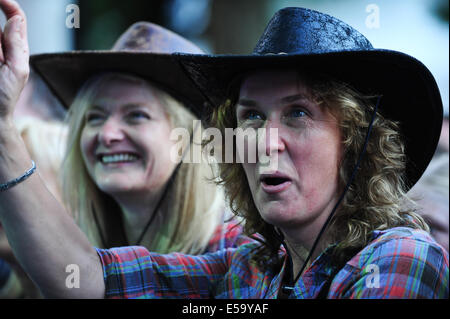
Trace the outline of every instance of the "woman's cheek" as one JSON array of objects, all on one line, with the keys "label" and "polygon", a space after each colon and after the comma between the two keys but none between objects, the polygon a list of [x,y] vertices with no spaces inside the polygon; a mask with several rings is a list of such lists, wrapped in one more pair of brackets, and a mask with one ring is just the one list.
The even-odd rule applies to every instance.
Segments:
[{"label": "woman's cheek", "polygon": [[96,141],[95,137],[95,133],[90,130],[86,129],[83,129],[80,140],[80,150],[85,164],[94,164],[96,160],[95,153]]}]

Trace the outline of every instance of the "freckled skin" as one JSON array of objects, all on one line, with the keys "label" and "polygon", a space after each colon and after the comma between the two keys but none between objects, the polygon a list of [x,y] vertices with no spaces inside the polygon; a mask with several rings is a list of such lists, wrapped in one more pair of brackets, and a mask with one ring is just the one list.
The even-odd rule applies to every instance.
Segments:
[{"label": "freckled skin", "polygon": [[[339,196],[338,177],[338,169],[342,151],[340,130],[336,119],[327,111],[319,106],[310,98],[303,98],[290,103],[282,102],[285,97],[299,95],[308,97],[308,92],[306,87],[299,78],[297,72],[281,71],[266,71],[252,74],[245,79],[241,87],[239,101],[243,100],[252,101],[255,106],[242,106],[238,103],[236,110],[239,125],[245,127],[256,125],[262,127],[278,129],[278,140],[267,143],[267,153],[278,155],[278,171],[289,177],[291,185],[281,192],[274,194],[268,194],[261,186],[259,171],[260,163],[242,163],[246,174],[255,204],[263,219],[269,223],[279,227],[287,234],[304,242],[313,237],[321,227],[331,211]],[[245,119],[245,115],[248,110],[255,110],[264,121],[257,122]],[[304,116],[297,116],[298,112],[291,111],[296,109],[305,110]]]}]

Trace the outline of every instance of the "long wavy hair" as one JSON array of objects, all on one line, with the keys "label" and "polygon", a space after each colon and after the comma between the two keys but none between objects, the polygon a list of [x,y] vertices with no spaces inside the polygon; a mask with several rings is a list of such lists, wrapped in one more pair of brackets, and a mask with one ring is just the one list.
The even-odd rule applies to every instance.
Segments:
[{"label": "long wavy hair", "polygon": [[[416,205],[406,195],[404,175],[406,161],[399,123],[390,120],[377,113],[364,157],[354,180],[337,210],[326,232],[326,242],[336,244],[333,254],[337,262],[341,262],[368,244],[374,230],[381,230],[399,226],[406,226],[428,230],[428,226],[419,215],[415,213]],[[343,156],[339,168],[339,187],[344,189],[356,164],[359,155],[363,146],[374,106],[374,96],[361,94],[347,84],[335,80],[325,75],[308,75],[300,75],[308,90],[311,98],[323,108],[331,112],[338,120],[342,138]],[[253,200],[246,175],[241,164],[222,161],[219,165],[220,183],[224,185],[227,198],[234,213],[245,220],[244,231],[262,243],[253,256],[253,261],[263,268],[271,264],[279,263],[280,236],[273,226],[262,219]],[[228,90],[228,99],[221,105],[212,111],[208,121],[210,125],[217,128],[224,134],[226,128],[237,128],[237,122],[235,108],[243,75],[232,82]]]},{"label": "long wavy hair", "polygon": [[[100,87],[115,79],[121,79],[142,85],[151,85],[158,99],[164,106],[173,128],[183,128],[187,130],[191,137],[199,127],[194,128],[194,121],[196,117],[178,101],[164,91],[142,79],[121,73],[105,73],[87,81],[80,90],[71,107],[68,116],[68,129],[69,133],[66,152],[62,168],[63,192],[64,199],[78,224],[85,233],[93,245],[104,248],[127,245],[122,220],[121,209],[112,197],[101,191],[89,175],[84,163],[80,147],[80,139],[85,123],[85,115]],[[193,254],[201,253],[207,246],[217,226],[223,223],[224,201],[223,190],[214,183],[208,182],[215,173],[211,165],[199,163],[181,163],[175,176],[171,181],[160,209],[165,214],[158,214],[152,223],[140,245],[147,247],[149,250],[161,253],[178,252]]]},{"label": "long wavy hair", "polygon": [[67,133],[67,129],[63,122],[57,121],[45,121],[38,118],[25,116],[15,119],[15,123],[27,148],[28,151],[36,163],[41,177],[44,181],[46,186],[53,195],[61,204],[63,204],[61,187],[60,174],[61,164],[63,160]]}]

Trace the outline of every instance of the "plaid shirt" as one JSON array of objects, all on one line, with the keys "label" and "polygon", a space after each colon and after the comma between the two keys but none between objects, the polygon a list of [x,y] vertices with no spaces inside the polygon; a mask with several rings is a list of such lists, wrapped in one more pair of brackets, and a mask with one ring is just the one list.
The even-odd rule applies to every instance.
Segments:
[{"label": "plaid shirt", "polygon": [[[177,253],[166,255],[151,253],[142,247],[125,247],[106,250],[97,249],[103,265],[106,293],[106,298],[277,298],[286,266],[286,258],[281,270],[260,270],[249,261],[252,251],[259,243],[253,242],[241,246],[199,256],[185,255]],[[330,285],[327,298],[448,298],[448,281],[449,273],[448,253],[425,232],[403,227],[399,227],[384,231],[374,231],[372,242],[347,262],[336,274]],[[330,249],[326,249],[311,265],[296,283],[290,298],[317,298],[333,271],[329,255]]]},{"label": "plaid shirt", "polygon": [[225,222],[217,226],[205,249],[203,253],[209,253],[228,248],[235,247],[248,243],[253,242],[253,240],[243,234],[243,228],[237,221],[233,220],[228,222]]}]

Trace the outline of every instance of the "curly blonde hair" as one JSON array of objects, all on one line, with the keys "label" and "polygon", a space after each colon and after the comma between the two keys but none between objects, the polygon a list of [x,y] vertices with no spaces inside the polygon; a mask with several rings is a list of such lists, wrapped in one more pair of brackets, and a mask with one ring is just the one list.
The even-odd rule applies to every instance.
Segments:
[{"label": "curly blonde hair", "polygon": [[[373,230],[381,230],[399,226],[406,226],[423,229],[429,231],[428,227],[422,218],[415,213],[416,205],[406,195],[407,190],[404,181],[404,175],[406,159],[399,123],[390,120],[377,113],[365,154],[360,164],[358,172],[336,212],[328,228],[327,242],[336,244],[332,254],[341,262],[369,243]],[[372,102],[375,95],[362,95],[348,85],[335,80],[325,75],[301,75],[302,79],[306,84],[311,98],[322,107],[330,111],[338,120],[342,138],[343,156],[339,170],[339,183],[343,190],[354,169],[365,140],[374,106]],[[281,239],[274,227],[262,219],[255,205],[242,165],[238,163],[226,163],[222,161],[219,175],[220,181],[224,186],[232,211],[245,219],[244,229],[247,234],[261,241],[262,245],[256,250],[253,259],[258,265],[264,268],[271,264],[280,262],[278,255]],[[227,101],[213,110],[208,121],[210,125],[216,127],[224,134],[225,128],[236,128],[237,124],[235,107],[242,77],[231,83]]]}]

